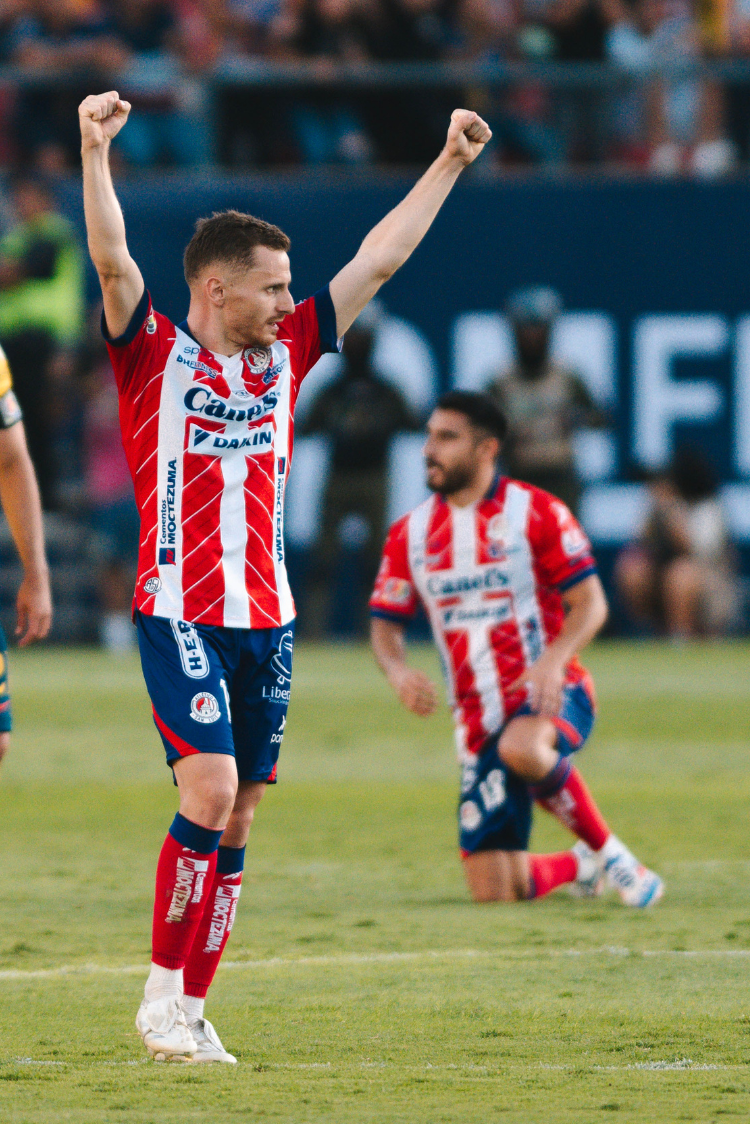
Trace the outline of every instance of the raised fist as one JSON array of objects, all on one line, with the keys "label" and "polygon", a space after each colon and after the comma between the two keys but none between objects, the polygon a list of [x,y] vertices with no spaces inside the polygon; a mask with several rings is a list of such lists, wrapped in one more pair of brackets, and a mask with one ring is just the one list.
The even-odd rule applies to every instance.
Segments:
[{"label": "raised fist", "polygon": [[83,148],[96,148],[108,143],[114,138],[126,122],[131,107],[129,102],[121,100],[116,90],[104,94],[87,96],[79,107],[79,118]]},{"label": "raised fist", "polygon": [[446,142],[446,150],[449,155],[460,160],[465,165],[470,164],[479,154],[492,136],[490,128],[476,112],[462,109],[455,109],[452,114]]}]

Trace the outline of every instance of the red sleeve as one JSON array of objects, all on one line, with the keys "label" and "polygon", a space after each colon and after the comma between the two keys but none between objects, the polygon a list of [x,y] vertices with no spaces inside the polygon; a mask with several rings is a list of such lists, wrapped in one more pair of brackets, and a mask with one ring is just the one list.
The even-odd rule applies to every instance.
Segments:
[{"label": "red sleeve", "polygon": [[105,317],[102,312],[102,331],[107,347],[120,394],[129,395],[140,391],[152,376],[162,370],[161,360],[165,360],[175,340],[175,327],[169,319],[153,310],[149,292],[145,289],[126,330],[120,337],[112,338],[109,334]]},{"label": "red sleeve", "polygon": [[415,615],[418,604],[418,595],[412,581],[408,557],[408,516],[400,520],[391,527],[384,546],[382,558],[370,604],[371,616],[398,621],[408,621]]},{"label": "red sleeve", "polygon": [[295,311],[281,322],[278,339],[288,346],[291,354],[295,397],[304,378],[324,353],[341,351],[341,342],[336,336],[336,316],[328,285],[312,297],[305,300],[296,306]]},{"label": "red sleeve", "polygon": [[556,588],[562,592],[598,571],[589,540],[580,525],[567,507],[553,496],[540,490],[535,490],[532,497],[528,532],[537,575],[542,585]]}]

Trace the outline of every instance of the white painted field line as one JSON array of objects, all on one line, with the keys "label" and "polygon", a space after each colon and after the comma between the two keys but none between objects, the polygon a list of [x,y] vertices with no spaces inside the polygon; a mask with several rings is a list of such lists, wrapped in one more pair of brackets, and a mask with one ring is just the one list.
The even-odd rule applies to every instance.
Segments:
[{"label": "white painted field line", "polygon": [[[379,964],[395,964],[434,960],[465,960],[476,959],[504,961],[521,961],[548,958],[578,958],[608,956],[626,958],[654,958],[658,957],[734,959],[750,957],[750,949],[711,949],[699,950],[665,949],[644,950],[615,946],[585,949],[501,949],[497,950],[463,949],[427,950],[362,954],[341,954],[296,958],[273,957],[255,960],[229,961],[222,964],[222,970],[264,970],[276,968],[295,968]],[[148,964],[110,966],[90,963],[81,965],[63,965],[51,968],[34,970],[14,969],[0,970],[0,981],[24,980],[96,975],[145,975],[148,971]]]}]

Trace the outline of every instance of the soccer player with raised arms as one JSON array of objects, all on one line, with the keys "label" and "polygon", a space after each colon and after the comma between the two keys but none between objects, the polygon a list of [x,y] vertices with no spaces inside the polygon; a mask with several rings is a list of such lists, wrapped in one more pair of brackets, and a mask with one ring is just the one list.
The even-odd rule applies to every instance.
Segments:
[{"label": "soccer player with raised arms", "polygon": [[475,112],[454,110],[444,149],[406,198],[368,234],[354,258],[316,295],[295,306],[290,291],[289,238],[275,226],[232,210],[199,221],[183,258],[190,299],[187,319],[177,326],[154,310],[140,270],[128,252],[124,223],[109,171],[109,144],[125,124],[131,107],[114,92],[86,97],[80,107],[84,201],[89,248],[104,294],[103,326],[118,384],[122,432],[142,522],[134,609],[144,674],[157,725],[179,790],[179,807],[158,859],[153,925],[152,965],[136,1024],[149,1054],[158,1059],[234,1062],[203,1013],[204,1000],[233,924],[251,820],[267,784],[274,782],[289,696],[295,613],[284,566],[283,497],[292,454],[294,406],[303,379],[324,352],[338,349],[342,335],[387,279],[405,262],[426,233],[461,171],[479,155],[492,133]]},{"label": "soccer player with raised arms", "polygon": [[[497,462],[508,425],[490,396],[455,390],[442,397],[428,422],[425,450],[427,482],[434,495],[391,527],[371,603],[373,645],[376,659],[405,707],[427,717],[437,706],[436,688],[423,672],[408,666],[404,630],[421,601],[440,651],[454,717],[458,755],[463,768],[459,814],[460,844],[468,886],[475,901],[512,901],[540,897],[566,882],[581,896],[595,896],[607,878],[627,906],[644,907],[657,902],[664,891],[661,879],[638,861],[608,827],[571,758],[587,740],[594,722],[593,683],[577,657],[606,621],[607,605],[588,539],[568,508],[549,493],[500,474]],[[527,854],[534,798],[580,838],[571,850],[549,855]]]}]

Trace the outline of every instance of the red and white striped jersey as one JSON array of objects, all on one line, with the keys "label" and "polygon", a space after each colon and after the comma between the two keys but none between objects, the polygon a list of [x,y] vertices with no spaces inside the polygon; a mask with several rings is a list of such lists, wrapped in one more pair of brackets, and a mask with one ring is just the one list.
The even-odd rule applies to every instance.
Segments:
[{"label": "red and white striped jersey", "polygon": [[[391,527],[370,604],[372,615],[403,622],[414,616],[420,601],[424,607],[441,654],[455,725],[459,757],[479,752],[489,736],[496,734],[526,699],[523,691],[510,692],[510,687],[560,632],[564,617],[561,593],[597,571],[589,541],[566,506],[542,489],[501,477],[483,500],[463,508],[453,506],[436,494]],[[568,667],[568,680],[575,683],[588,675],[576,659]]]},{"label": "red and white striped jersey", "polygon": [[337,349],[334,308],[327,288],[302,303],[281,324],[273,347],[248,348],[230,358],[200,347],[185,322],[178,326],[154,310],[146,291],[124,335],[107,343],[118,386],[122,434],[142,522],[135,604],[142,613],[207,625],[246,628],[279,627],[296,615],[284,563],[284,492],[292,454],[294,409],[301,382],[323,352]]}]

